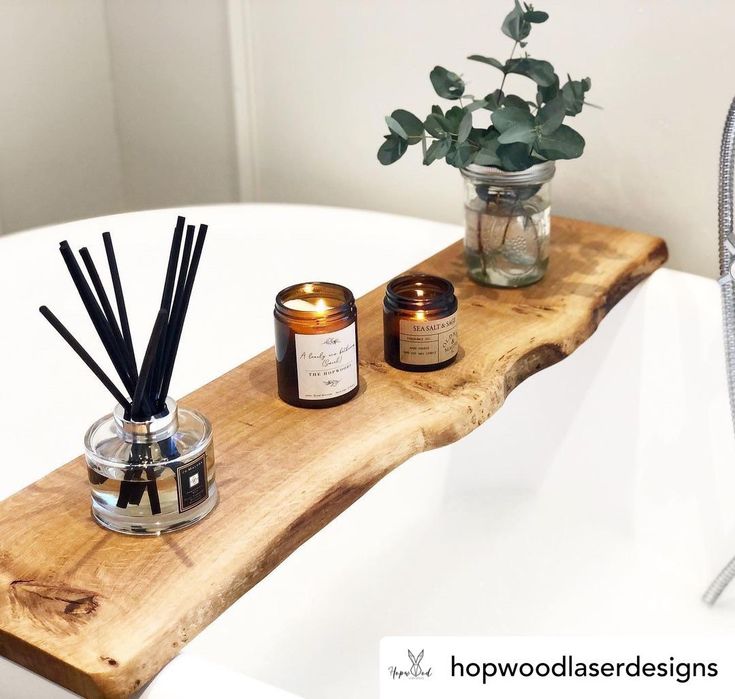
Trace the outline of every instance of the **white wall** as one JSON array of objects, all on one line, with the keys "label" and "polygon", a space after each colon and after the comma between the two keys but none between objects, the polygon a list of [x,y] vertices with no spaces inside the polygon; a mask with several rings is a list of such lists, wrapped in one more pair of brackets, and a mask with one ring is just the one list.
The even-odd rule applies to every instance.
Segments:
[{"label": "white wall", "polygon": [[55,221],[76,219],[123,209],[122,181],[115,129],[104,11],[102,0],[47,0],[1,0],[0,5],[0,218],[2,231],[11,231]]},{"label": "white wall", "polygon": [[[506,57],[511,43],[498,29],[511,0],[466,0],[448,5],[442,0],[0,0],[0,220],[4,231],[120,210],[237,200],[293,201],[377,209],[445,221],[461,222],[460,175],[442,163],[423,168],[418,149],[387,169],[376,162],[375,153],[384,131],[383,116],[399,106],[424,114],[436,99],[427,72],[438,63],[464,74],[472,91],[482,95],[498,85],[495,69],[464,60],[470,52]],[[669,240],[673,267],[715,275],[716,186],[719,139],[727,106],[735,93],[729,30],[735,30],[735,3],[719,0],[695,3],[684,0],[600,0],[592,5],[566,0],[538,1],[552,19],[533,31],[528,51],[552,61],[560,72],[593,77],[592,101],[604,105],[604,111],[586,110],[575,122],[589,144],[582,160],[560,163],[553,192],[554,212],[661,234]]]},{"label": "white wall", "polygon": [[187,204],[232,201],[238,197],[232,88],[226,7],[225,0],[0,0],[0,230],[8,232],[40,225],[119,211]]},{"label": "white wall", "polygon": [[[459,174],[441,163],[424,168],[416,151],[389,167],[379,165],[374,156],[384,131],[383,116],[398,106],[426,114],[435,98],[427,74],[436,63],[465,74],[472,91],[482,96],[499,85],[496,69],[464,60],[471,52],[506,58],[512,44],[498,29],[512,1],[464,0],[450,4],[443,0],[309,0],[253,0],[251,30],[254,41],[259,164],[263,199],[326,203],[390,211],[446,221],[461,221]],[[716,194],[719,141],[726,110],[735,92],[731,31],[735,34],[735,4],[727,0],[688,1],[602,0],[591,4],[572,0],[537,0],[537,8],[547,10],[552,18],[532,32],[527,51],[551,61],[562,75],[592,76],[591,101],[605,106],[604,111],[585,110],[575,122],[589,144],[581,160],[560,163],[553,191],[554,212],[660,234],[669,240],[672,266],[702,274],[716,274]],[[526,86],[520,76],[513,86]]]},{"label": "white wall", "polygon": [[234,146],[234,128],[227,19],[224,2],[207,0],[107,0],[107,22],[126,207],[133,210],[193,203],[233,201],[237,198],[237,177]]}]

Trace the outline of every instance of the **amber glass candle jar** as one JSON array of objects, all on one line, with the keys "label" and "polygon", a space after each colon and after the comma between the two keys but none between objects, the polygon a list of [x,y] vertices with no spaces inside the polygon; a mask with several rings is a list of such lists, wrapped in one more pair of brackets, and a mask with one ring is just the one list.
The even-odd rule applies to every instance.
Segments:
[{"label": "amber glass candle jar", "polygon": [[448,366],[456,359],[458,349],[457,318],[458,304],[452,283],[443,278],[422,274],[412,274],[393,279],[387,286],[384,302],[384,353],[386,362],[396,368],[408,371],[432,371]]},{"label": "amber glass candle jar", "polygon": [[298,407],[315,408],[331,407],[347,402],[357,394],[359,382],[358,371],[357,314],[354,296],[350,290],[340,285],[321,282],[312,282],[290,286],[277,294],[275,308],[275,346],[279,397],[285,402]]}]

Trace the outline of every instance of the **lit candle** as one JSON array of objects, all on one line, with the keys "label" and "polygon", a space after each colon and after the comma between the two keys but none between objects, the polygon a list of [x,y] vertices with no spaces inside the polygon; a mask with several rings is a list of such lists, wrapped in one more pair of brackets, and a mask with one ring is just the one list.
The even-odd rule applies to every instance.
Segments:
[{"label": "lit candle", "polygon": [[358,367],[356,309],[354,297],[348,289],[340,285],[315,282],[288,287],[277,294],[274,313],[276,338],[275,344],[279,395],[285,402],[300,407],[329,407],[346,402],[358,393]]},{"label": "lit candle", "polygon": [[388,284],[384,301],[384,354],[386,362],[392,366],[406,371],[430,371],[446,367],[455,360],[458,351],[457,316],[458,304],[452,283],[435,275],[413,274],[396,278]]},{"label": "lit candle", "polygon": [[332,308],[325,299],[321,298],[312,301],[300,298],[293,298],[284,302],[285,307],[292,310],[314,312],[323,312]]}]

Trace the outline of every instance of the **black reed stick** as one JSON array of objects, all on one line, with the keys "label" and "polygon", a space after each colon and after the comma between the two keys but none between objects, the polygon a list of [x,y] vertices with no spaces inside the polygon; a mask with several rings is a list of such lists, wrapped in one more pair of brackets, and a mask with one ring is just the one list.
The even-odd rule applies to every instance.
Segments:
[{"label": "black reed stick", "polygon": [[176,288],[166,330],[165,342],[160,362],[160,370],[157,375],[157,382],[155,386],[155,399],[158,409],[162,410],[165,405],[166,393],[161,394],[168,367],[167,363],[175,340],[175,328],[182,305],[191,254],[194,238],[195,226],[189,224],[186,228],[186,236],[184,242],[183,251],[179,262]]},{"label": "black reed stick", "polygon": [[158,396],[159,403],[165,400],[169,387],[186,316],[205,240],[208,228],[207,224],[201,224],[199,228],[196,243],[187,275],[180,309],[173,326],[174,337],[170,352],[167,346],[167,355],[165,359],[165,371],[164,380]]},{"label": "black reed stick", "polygon": [[162,308],[171,309],[171,305],[177,265],[185,223],[185,218],[182,216],[178,216],[170,251],[161,304]]},{"label": "black reed stick", "polygon": [[161,513],[160,501],[155,476],[155,470],[153,466],[146,467],[146,473],[149,481],[146,485],[152,514],[156,515]]},{"label": "black reed stick", "polygon": [[69,345],[121,405],[129,412],[131,406],[129,402],[100,367],[68,330],[46,306],[40,306],[39,311]]},{"label": "black reed stick", "polygon": [[[130,411],[132,420],[143,421],[151,417],[151,406],[154,402],[150,400],[150,382],[168,314],[168,309],[161,308],[157,315],[141,367]],[[159,503],[157,485],[154,481],[148,484],[137,482],[122,482],[120,488],[117,507],[127,507],[128,504],[139,505],[144,492],[148,490],[153,515],[161,512]],[[139,478],[143,472],[142,468],[128,471],[129,478]],[[158,504],[158,512],[154,512],[154,502]],[[141,459],[139,454],[136,461]],[[144,410],[145,405],[148,409]]]},{"label": "black reed stick", "polygon": [[[161,308],[172,309],[173,294],[178,262],[185,222],[185,217],[178,216],[170,250],[162,297]],[[157,391],[161,384],[164,368],[164,363],[166,339],[170,318],[170,313],[162,340],[159,346],[152,377],[153,397],[157,410],[163,410],[163,406],[159,405],[157,399]]]},{"label": "black reed stick", "polygon": [[180,312],[184,293],[194,239],[195,229],[195,225],[188,225],[187,228],[183,251],[179,267],[175,293],[171,310],[170,321],[175,324],[176,319]]},{"label": "black reed stick", "polygon": [[143,421],[150,417],[142,414],[141,409],[149,387],[150,378],[162,333],[168,316],[168,309],[161,308],[157,315],[141,367],[138,379],[133,396],[131,408],[131,415],[133,420],[139,421]]},{"label": "black reed stick", "polygon": [[99,305],[96,300],[88,283],[81,270],[66,240],[60,244],[60,251],[83,303],[103,345],[111,359],[120,378],[128,391],[132,394],[134,387],[134,382],[127,372],[125,362],[115,343],[113,334]]},{"label": "black reed stick", "polygon": [[126,367],[128,374],[133,381],[137,380],[137,370],[134,364],[134,361],[129,354],[105,289],[91,255],[85,246],[78,251],[83,261],[105,316],[112,332],[119,352],[125,360]]},{"label": "black reed stick", "polygon": [[132,339],[120,277],[112,240],[109,232],[104,232],[102,235],[109,267],[120,320],[121,331],[133,366],[136,366],[135,354]]}]

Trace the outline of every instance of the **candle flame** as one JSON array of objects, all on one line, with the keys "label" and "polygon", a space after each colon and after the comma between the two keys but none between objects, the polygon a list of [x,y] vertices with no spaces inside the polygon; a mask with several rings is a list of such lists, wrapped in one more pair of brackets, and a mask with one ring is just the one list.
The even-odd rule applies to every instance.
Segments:
[{"label": "candle flame", "polygon": [[426,319],[425,312],[423,311],[417,311],[416,314],[416,320],[423,321]]},{"label": "candle flame", "polygon": [[318,298],[315,302],[316,311],[321,312],[323,312],[329,308],[326,302],[323,298]]}]

